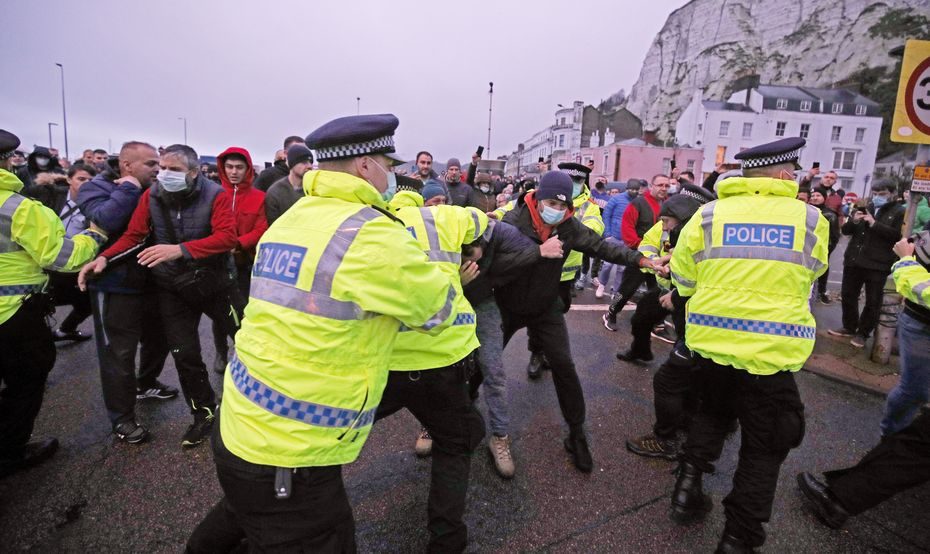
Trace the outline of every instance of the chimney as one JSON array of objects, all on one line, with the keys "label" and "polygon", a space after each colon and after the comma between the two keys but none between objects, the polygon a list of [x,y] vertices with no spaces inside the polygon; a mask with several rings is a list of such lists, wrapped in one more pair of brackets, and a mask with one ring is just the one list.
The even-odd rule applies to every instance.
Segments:
[{"label": "chimney", "polygon": [[647,127],[643,129],[643,134],[642,139],[646,144],[650,145],[654,145],[656,141],[657,137],[657,130],[651,127]]}]

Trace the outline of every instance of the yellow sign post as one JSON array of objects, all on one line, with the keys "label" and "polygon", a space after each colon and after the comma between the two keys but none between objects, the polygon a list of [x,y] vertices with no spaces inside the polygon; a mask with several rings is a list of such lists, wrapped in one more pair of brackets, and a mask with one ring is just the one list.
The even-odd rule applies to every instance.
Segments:
[{"label": "yellow sign post", "polygon": [[907,40],[902,63],[896,105],[891,130],[891,141],[907,143],[930,144],[930,41]]}]

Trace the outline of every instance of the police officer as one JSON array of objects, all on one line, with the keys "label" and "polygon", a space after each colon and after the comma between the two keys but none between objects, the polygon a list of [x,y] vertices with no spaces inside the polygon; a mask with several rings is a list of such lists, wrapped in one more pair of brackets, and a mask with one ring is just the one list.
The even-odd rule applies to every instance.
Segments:
[{"label": "police officer", "polygon": [[37,201],[28,199],[20,194],[24,184],[10,171],[12,155],[20,143],[16,135],[0,129],[0,269],[0,381],[5,387],[0,398],[0,477],[40,463],[52,456],[58,447],[58,440],[53,438],[30,441],[35,419],[41,406],[47,374],[55,364],[56,352],[52,335],[44,317],[54,309],[43,292],[48,279],[44,269],[62,272],[75,271],[95,256],[100,245],[106,241],[106,237],[95,229],[84,231],[69,239],[57,214]]},{"label": "police officer", "polygon": [[470,398],[469,381],[475,368],[474,351],[480,346],[476,334],[476,314],[463,293],[460,272],[463,246],[478,242],[488,227],[488,217],[477,209],[440,205],[425,208],[407,207],[396,212],[432,263],[446,274],[453,284],[456,293],[454,304],[457,316],[449,329],[433,337],[402,327],[390,358],[388,383],[375,420],[386,417],[405,407],[426,427],[432,440],[432,475],[428,505],[429,551],[462,552],[467,544],[467,529],[463,521],[471,455],[484,436],[484,421]]},{"label": "police officer", "polygon": [[305,144],[316,151],[321,170],[307,172],[303,179],[305,195],[274,223],[259,244],[245,317],[236,338],[236,351],[225,374],[220,426],[214,426],[214,455],[219,481],[225,495],[193,533],[187,544],[189,552],[230,551],[245,537],[256,551],[355,551],[354,522],[341,476],[341,465],[355,461],[367,438],[388,378],[388,363],[399,326],[436,334],[455,320],[458,292],[440,268],[431,263],[403,224],[388,213],[383,193],[396,189],[390,166],[395,164],[393,135],[399,121],[391,114],[343,117],[324,124],[308,136]]},{"label": "police officer", "polygon": [[702,474],[713,472],[728,430],[737,419],[742,430],[739,460],[730,494],[723,501],[727,522],[717,552],[748,552],[764,543],[763,523],[769,520],[780,467],[790,450],[801,443],[804,433],[804,410],[793,375],[806,362],[814,347],[816,328],[808,303],[812,282],[827,269],[828,223],[816,208],[795,200],[798,187],[792,176],[805,141],[799,138],[788,138],[743,151],[735,156],[742,162],[743,175],[717,183],[718,200],[704,205],[682,230],[671,260],[671,277],[682,297],[690,297],[687,305],[686,346],[696,354],[703,373],[702,403],[690,429],[671,502],[673,519],[685,523],[703,515],[710,505],[702,490]]},{"label": "police officer", "polygon": [[[558,165],[559,170],[567,174],[572,179],[572,198],[573,216],[585,226],[599,235],[603,235],[604,227],[600,207],[591,200],[590,192],[586,183],[591,169],[585,165],[565,162]],[[572,289],[573,284],[582,291],[586,277],[586,262],[591,260],[579,251],[571,251],[566,258],[562,269],[559,290],[564,312],[570,309],[573,294]],[[528,345],[531,355],[527,368],[528,377],[535,379],[540,377],[542,369],[550,369],[548,361],[541,352],[542,348],[535,333],[529,332]],[[581,274],[576,283],[579,271]]]}]

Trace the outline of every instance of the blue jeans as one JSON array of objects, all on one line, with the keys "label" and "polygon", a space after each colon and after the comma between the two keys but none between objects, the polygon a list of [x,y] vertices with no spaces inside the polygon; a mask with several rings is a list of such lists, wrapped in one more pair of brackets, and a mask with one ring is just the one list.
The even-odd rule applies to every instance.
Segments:
[{"label": "blue jeans", "polygon": [[899,383],[888,395],[881,427],[882,435],[889,436],[907,427],[918,413],[921,406],[928,401],[930,394],[930,325],[925,324],[902,312],[898,319],[898,331],[901,369]]},{"label": "blue jeans", "polygon": [[[625,266],[621,265],[604,262],[598,275],[598,279],[608,292],[614,293],[618,291]],[[612,237],[608,237],[605,241],[617,244],[621,242]],[[614,277],[611,283],[609,283],[611,270],[616,268]]]},{"label": "blue jeans", "polygon": [[481,344],[477,354],[483,377],[483,388],[488,409],[490,430],[494,435],[503,436],[508,435],[509,419],[509,408],[507,394],[507,380],[502,359],[502,354],[504,343],[501,314],[494,299],[490,298],[474,307],[477,318],[477,325],[476,334]]}]

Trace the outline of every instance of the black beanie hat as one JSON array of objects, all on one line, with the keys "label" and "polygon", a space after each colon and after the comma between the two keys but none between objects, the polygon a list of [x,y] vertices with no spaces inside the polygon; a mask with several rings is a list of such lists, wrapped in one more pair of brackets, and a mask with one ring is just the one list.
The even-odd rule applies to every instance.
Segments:
[{"label": "black beanie hat", "polygon": [[549,171],[542,176],[536,189],[535,198],[538,201],[549,199],[557,200],[565,203],[571,205],[573,186],[572,178],[567,173],[560,171]]},{"label": "black beanie hat", "polygon": [[298,164],[304,162],[310,162],[312,165],[313,157],[311,150],[301,143],[293,143],[287,150],[287,164],[289,168],[293,168]]}]

